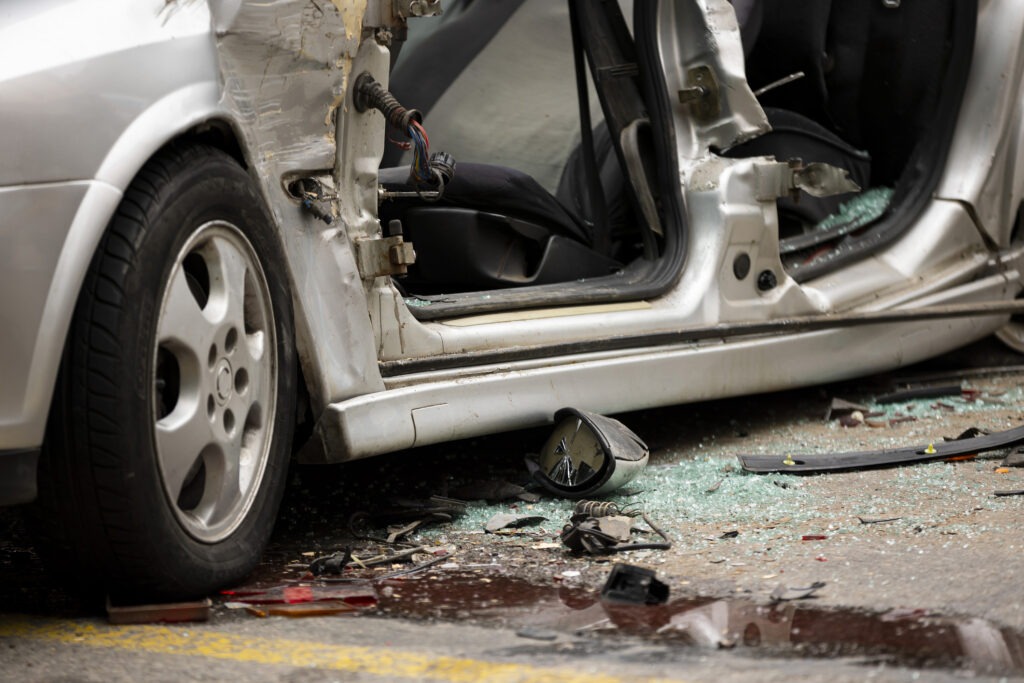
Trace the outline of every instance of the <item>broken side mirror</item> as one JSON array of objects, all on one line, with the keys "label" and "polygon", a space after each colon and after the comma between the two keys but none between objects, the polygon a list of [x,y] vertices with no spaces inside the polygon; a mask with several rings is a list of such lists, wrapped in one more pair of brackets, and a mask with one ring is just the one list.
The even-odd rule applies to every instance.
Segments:
[{"label": "broken side mirror", "polygon": [[635,477],[647,465],[649,449],[641,439],[618,420],[594,413],[573,408],[564,408],[555,413],[555,428],[538,455],[527,459],[527,466],[533,477],[547,489],[562,497],[579,498],[604,495],[624,485]]}]

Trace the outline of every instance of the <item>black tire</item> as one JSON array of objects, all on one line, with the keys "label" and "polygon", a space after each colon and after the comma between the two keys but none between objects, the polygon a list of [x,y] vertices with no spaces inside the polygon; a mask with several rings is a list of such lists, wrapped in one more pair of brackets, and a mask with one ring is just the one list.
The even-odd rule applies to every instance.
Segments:
[{"label": "black tire", "polygon": [[[172,145],[155,156],[133,180],[94,257],[77,304],[41,464],[39,508],[53,542],[46,554],[86,590],[144,599],[188,599],[242,580],[256,565],[272,531],[285,484],[292,443],[297,374],[291,303],[280,242],[250,177],[231,157],[213,147]],[[197,325],[178,325],[189,307],[180,287],[184,282],[201,317]],[[202,442],[209,430],[209,440],[192,459],[193,441]],[[237,474],[239,493],[236,501],[229,482]]]}]

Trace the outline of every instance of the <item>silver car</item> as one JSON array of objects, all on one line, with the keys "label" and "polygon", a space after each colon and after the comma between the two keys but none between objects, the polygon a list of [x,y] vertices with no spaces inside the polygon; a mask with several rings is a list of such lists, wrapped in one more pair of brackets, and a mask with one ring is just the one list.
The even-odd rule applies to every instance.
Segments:
[{"label": "silver car", "polygon": [[4,0],[0,13],[0,503],[30,502],[46,541],[90,588],[166,598],[197,595],[240,579],[255,565],[272,529],[289,462],[335,463],[428,444],[548,423],[566,405],[603,414],[839,380],[919,361],[996,332],[1018,349],[1022,257],[1024,5],[1016,0],[697,0],[452,2],[442,15],[439,0]]}]

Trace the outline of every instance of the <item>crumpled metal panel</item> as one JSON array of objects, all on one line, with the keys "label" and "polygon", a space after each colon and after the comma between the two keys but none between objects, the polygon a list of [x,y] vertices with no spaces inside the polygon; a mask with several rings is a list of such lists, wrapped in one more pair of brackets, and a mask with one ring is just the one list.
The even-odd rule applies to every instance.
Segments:
[{"label": "crumpled metal panel", "polygon": [[335,115],[344,97],[348,73],[360,42],[362,15],[366,2],[311,2],[307,0],[279,0],[275,2],[243,2],[226,0],[211,3],[224,90],[224,99],[238,116],[253,162],[260,172],[261,179],[279,178],[291,171],[307,171],[332,168],[334,161]]},{"label": "crumpled metal panel", "polygon": [[710,148],[727,149],[770,130],[766,116],[746,82],[743,50],[735,12],[726,0],[679,0],[672,2],[662,2],[659,7],[659,39],[662,49],[667,87],[671,96],[691,86],[689,71],[699,67],[709,67],[717,82],[719,105],[716,115],[710,118],[695,117],[688,106],[676,106],[675,126],[680,157],[694,159],[705,156]]},{"label": "crumpled metal panel", "polygon": [[[222,105],[234,114],[252,172],[280,229],[291,270],[298,348],[316,414],[327,403],[382,389],[363,285],[359,279],[347,230],[358,220],[361,232],[377,222],[372,213],[343,211],[330,227],[303,211],[285,189],[291,180],[312,174],[338,178],[349,175],[347,169],[336,169],[334,164],[355,164],[357,156],[337,148],[339,118],[358,115],[345,105],[347,87],[360,51],[367,0],[280,0],[265,2],[243,0],[210,0],[223,90]],[[374,194],[375,179],[362,177],[362,186],[341,184],[336,203],[342,207],[352,204],[354,196]],[[373,146],[365,137],[383,133],[381,124],[344,144],[360,148]]]}]

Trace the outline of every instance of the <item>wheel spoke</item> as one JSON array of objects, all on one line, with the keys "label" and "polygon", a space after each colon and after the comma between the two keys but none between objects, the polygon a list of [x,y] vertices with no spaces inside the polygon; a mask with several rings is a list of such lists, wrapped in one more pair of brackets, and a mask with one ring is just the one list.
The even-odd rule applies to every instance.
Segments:
[{"label": "wheel spoke", "polygon": [[193,513],[197,519],[208,527],[212,527],[230,517],[235,512],[237,504],[242,495],[239,479],[239,449],[237,445],[238,439],[234,439],[232,444],[222,449],[212,461],[208,461],[208,472],[207,487],[202,500]]},{"label": "wheel spoke", "polygon": [[213,428],[203,409],[199,406],[197,401],[191,401],[189,405],[182,405],[170,415],[156,423],[156,436],[157,454],[166,489],[173,501],[177,499],[188,479],[190,474],[194,472],[193,467],[206,450],[217,445],[218,441]]},{"label": "wheel spoke", "polygon": [[211,284],[211,304],[216,308],[218,320],[235,325],[241,330],[244,323],[244,308],[246,275],[250,267],[244,254],[233,244],[222,238],[214,238],[210,243],[211,257],[214,272]]},{"label": "wheel spoke", "polygon": [[165,298],[157,332],[158,342],[162,344],[174,342],[189,349],[200,358],[213,335],[212,325],[205,316],[189,287],[184,269],[179,266],[175,271]]}]

